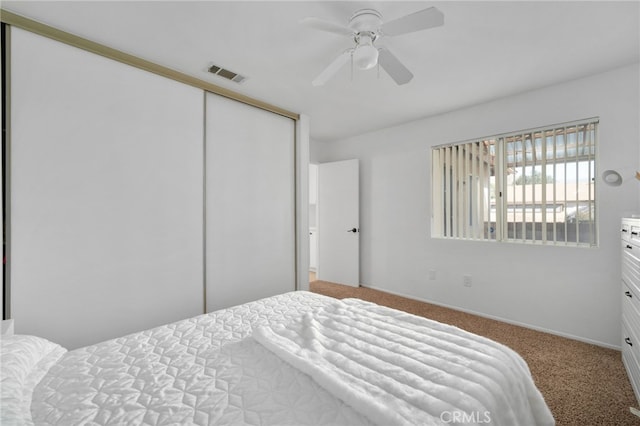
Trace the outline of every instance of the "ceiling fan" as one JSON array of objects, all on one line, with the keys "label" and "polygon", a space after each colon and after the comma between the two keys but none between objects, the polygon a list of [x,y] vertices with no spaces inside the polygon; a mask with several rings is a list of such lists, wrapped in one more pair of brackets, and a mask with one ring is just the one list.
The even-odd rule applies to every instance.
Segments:
[{"label": "ceiling fan", "polygon": [[327,82],[330,78],[350,60],[358,68],[364,70],[370,69],[378,65],[383,68],[398,85],[406,84],[413,78],[413,74],[386,48],[382,46],[376,47],[375,42],[384,36],[396,36],[437,27],[444,25],[444,15],[433,6],[384,23],[382,19],[382,15],[375,9],[362,9],[355,12],[351,17],[347,27],[321,18],[311,17],[305,18],[300,22],[315,29],[352,37],[356,46],[346,50],[336,57],[311,83],[315,86],[320,86]]}]

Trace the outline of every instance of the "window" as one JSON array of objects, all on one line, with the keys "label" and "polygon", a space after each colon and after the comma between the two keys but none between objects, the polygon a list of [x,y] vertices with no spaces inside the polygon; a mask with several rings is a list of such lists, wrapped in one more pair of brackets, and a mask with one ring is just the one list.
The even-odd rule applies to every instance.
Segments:
[{"label": "window", "polygon": [[432,236],[439,238],[468,239],[578,246],[596,246],[595,172],[596,166],[597,118],[543,128],[517,132],[432,148]]}]

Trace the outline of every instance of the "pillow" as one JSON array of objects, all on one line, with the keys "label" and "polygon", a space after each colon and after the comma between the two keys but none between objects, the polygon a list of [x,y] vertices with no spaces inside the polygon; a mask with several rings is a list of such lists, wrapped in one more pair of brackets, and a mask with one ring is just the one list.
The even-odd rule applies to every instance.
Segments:
[{"label": "pillow", "polygon": [[47,372],[59,359],[67,351],[61,346],[39,337],[26,335],[2,335],[0,339],[0,425],[25,425],[32,424],[30,409],[33,390]]},{"label": "pillow", "polygon": [[13,319],[9,319],[7,320],[2,320],[1,325],[1,332],[0,334],[4,336],[7,335],[13,335],[14,333],[14,321]]}]

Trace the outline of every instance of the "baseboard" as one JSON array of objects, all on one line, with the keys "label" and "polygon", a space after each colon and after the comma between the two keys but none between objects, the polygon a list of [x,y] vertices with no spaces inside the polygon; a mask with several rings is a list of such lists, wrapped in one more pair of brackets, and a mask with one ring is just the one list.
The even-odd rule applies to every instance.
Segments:
[{"label": "baseboard", "polygon": [[412,295],[405,294],[380,287],[361,284],[361,287],[368,288],[395,295],[451,309],[510,324],[550,334],[578,341],[598,346],[620,351],[622,346],[614,345],[566,333],[556,331],[500,317],[455,306],[433,301]]}]

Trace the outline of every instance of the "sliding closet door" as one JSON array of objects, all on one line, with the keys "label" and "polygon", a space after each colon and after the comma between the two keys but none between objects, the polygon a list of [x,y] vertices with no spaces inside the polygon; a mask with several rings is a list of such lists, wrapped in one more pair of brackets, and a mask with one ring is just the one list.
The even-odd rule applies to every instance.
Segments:
[{"label": "sliding closet door", "polygon": [[256,299],[295,290],[294,151],[294,121],[290,119],[212,94],[206,94],[206,255],[207,310],[211,311]]},{"label": "sliding closet door", "polygon": [[16,332],[39,335],[73,348],[202,313],[203,305],[203,92],[193,88],[12,27],[11,48],[11,282],[12,310]]}]

